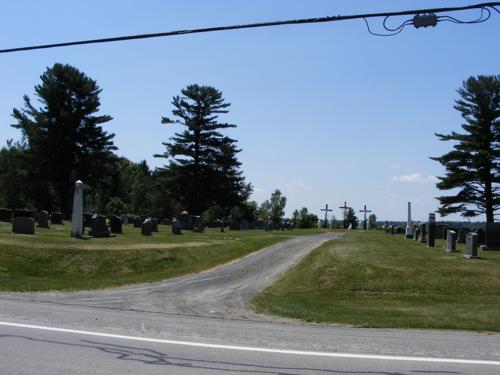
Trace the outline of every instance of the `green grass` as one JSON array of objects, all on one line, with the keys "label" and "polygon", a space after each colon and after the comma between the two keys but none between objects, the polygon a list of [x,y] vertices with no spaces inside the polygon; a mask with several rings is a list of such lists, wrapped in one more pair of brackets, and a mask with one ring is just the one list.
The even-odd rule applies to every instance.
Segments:
[{"label": "green grass", "polygon": [[341,239],[328,242],[315,250],[281,279],[256,297],[250,304],[259,312],[317,322],[335,323],[366,327],[420,328],[500,331],[500,252],[478,252],[483,259],[469,260],[463,257],[464,245],[458,245],[459,253],[446,253],[443,249],[444,241],[436,241],[436,248],[427,248],[423,245],[399,236],[388,236],[373,231],[369,232],[350,232]]},{"label": "green grass", "polygon": [[52,225],[50,229],[37,228],[35,236],[11,234],[9,223],[0,223],[0,291],[37,291],[55,289],[91,289],[145,282],[151,282],[209,269],[294,236],[319,233],[321,230],[295,230],[291,232],[235,231],[222,233],[212,228],[202,233],[193,233],[185,230],[183,236],[172,236],[170,226],[159,225],[159,231],[151,236],[141,236],[140,230],[129,225],[124,227],[124,234],[112,238],[90,239],[79,240],[70,238],[70,224],[62,225]]}]

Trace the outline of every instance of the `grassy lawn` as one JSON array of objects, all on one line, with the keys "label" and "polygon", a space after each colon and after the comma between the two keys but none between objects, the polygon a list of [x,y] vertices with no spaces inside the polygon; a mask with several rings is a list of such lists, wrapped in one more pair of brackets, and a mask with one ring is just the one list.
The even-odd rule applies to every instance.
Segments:
[{"label": "grassy lawn", "polygon": [[458,245],[459,253],[447,254],[442,248],[444,241],[436,241],[436,248],[427,248],[423,245],[399,236],[388,236],[373,231],[369,232],[351,232],[341,239],[328,242],[315,250],[290,272],[254,299],[251,304],[258,312],[297,318],[308,321],[336,323],[367,327],[424,328],[500,331],[500,252],[479,252],[480,260],[469,260],[463,257],[464,245]]},{"label": "grassy lawn", "polygon": [[182,236],[172,236],[170,226],[159,225],[159,231],[151,236],[141,236],[140,230],[130,225],[124,225],[124,234],[109,238],[78,240],[70,238],[70,223],[63,225],[52,225],[50,229],[37,228],[35,236],[11,234],[11,224],[0,222],[0,291],[28,291],[56,289],[90,289],[161,280],[189,273],[198,272],[235,259],[265,247],[288,239],[292,236],[320,233],[320,230],[295,230],[291,232],[229,231],[222,233],[215,229],[209,229],[204,233],[193,233],[186,230]]}]

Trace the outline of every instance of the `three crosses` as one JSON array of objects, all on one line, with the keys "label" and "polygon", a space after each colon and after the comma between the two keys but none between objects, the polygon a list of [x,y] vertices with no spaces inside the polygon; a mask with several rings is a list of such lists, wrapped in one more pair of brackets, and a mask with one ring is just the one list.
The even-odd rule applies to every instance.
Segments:
[{"label": "three crosses", "polygon": [[[346,216],[347,210],[351,208],[352,207],[347,206],[347,202],[344,202],[344,205],[338,208],[343,209],[343,225],[345,229],[346,227]],[[364,204],[364,209],[358,211],[364,213],[364,218],[363,229],[367,229],[367,219],[366,214],[372,212],[371,210],[367,210],[367,206],[365,205]],[[326,204],[325,208],[320,210],[325,212],[324,227],[325,229],[327,226],[327,220],[328,212],[333,211],[333,210],[328,208],[328,204]]]}]

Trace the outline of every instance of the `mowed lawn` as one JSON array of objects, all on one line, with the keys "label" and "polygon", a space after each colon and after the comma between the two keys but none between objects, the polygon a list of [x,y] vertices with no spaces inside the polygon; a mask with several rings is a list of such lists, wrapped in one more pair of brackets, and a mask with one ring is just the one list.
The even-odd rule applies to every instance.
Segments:
[{"label": "mowed lawn", "polygon": [[446,253],[442,247],[445,241],[437,241],[435,249],[397,235],[388,236],[376,231],[364,232],[349,232],[341,239],[328,242],[315,250],[292,270],[254,299],[251,304],[256,311],[309,321],[335,323],[366,327],[423,328],[500,331],[500,252],[478,252],[483,259],[470,260],[463,257],[464,245],[458,245],[459,253]]},{"label": "mowed lawn", "polygon": [[37,291],[53,289],[94,289],[136,283],[156,281],[208,269],[246,255],[267,246],[289,239],[293,236],[319,233],[319,230],[296,230],[288,232],[238,231],[227,230],[223,233],[216,229],[209,229],[202,233],[193,233],[186,230],[182,236],[172,236],[170,226],[159,225],[159,231],[150,236],[141,236],[140,230],[130,225],[124,225],[124,234],[112,238],[90,239],[79,240],[70,238],[70,223],[63,225],[52,225],[50,229],[37,228],[35,236],[11,234],[11,224],[0,222],[0,291]]}]

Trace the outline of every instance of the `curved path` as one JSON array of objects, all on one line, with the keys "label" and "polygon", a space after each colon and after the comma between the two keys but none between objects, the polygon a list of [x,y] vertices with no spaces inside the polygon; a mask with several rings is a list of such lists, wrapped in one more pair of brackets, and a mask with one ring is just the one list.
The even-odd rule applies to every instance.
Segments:
[{"label": "curved path", "polygon": [[140,284],[118,288],[78,292],[64,292],[34,293],[19,295],[19,298],[27,298],[38,301],[63,303],[67,304],[141,311],[227,318],[247,317],[254,314],[245,310],[245,303],[256,294],[277,279],[287,270],[293,266],[313,249],[326,241],[340,237],[340,233],[326,233],[312,236],[302,236],[268,247],[232,262],[203,272],[155,283]]}]

